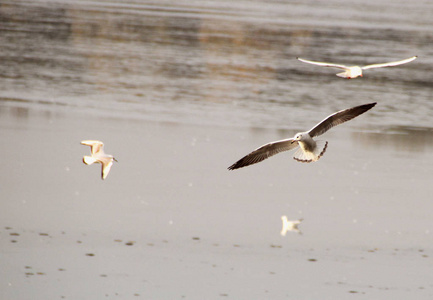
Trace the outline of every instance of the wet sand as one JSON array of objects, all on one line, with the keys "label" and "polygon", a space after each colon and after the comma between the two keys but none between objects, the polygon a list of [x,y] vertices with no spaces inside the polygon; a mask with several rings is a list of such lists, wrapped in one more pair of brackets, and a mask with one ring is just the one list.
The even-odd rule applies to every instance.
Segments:
[{"label": "wet sand", "polygon": [[[157,4],[138,0],[133,3],[97,1],[19,1],[2,2],[0,24],[0,171],[0,299],[306,299],[432,299],[432,168],[432,45],[431,3],[424,1],[339,1],[286,3],[281,1],[164,1]],[[370,102],[379,102],[373,110],[320,136],[329,141],[327,152],[316,164],[303,164],[292,160],[292,153],[282,153],[254,166],[229,172],[226,168],[252,150],[268,142],[293,136],[296,132],[306,130],[334,111]],[[401,59],[419,54],[418,60],[403,66],[369,71],[363,78],[349,81],[336,77],[334,70],[301,64],[295,57],[352,64],[367,64]],[[105,181],[100,180],[100,165],[84,166],[82,159],[90,150],[79,142],[85,139],[99,139],[117,160]],[[299,228],[302,233],[290,232],[281,237],[282,214],[290,220],[304,219]]]},{"label": "wet sand", "polygon": [[[414,148],[402,148],[398,144],[407,134],[387,135],[385,143],[378,142],[377,134],[359,131],[351,126],[340,126],[326,134],[329,145],[326,155],[316,164],[301,164],[292,159],[291,153],[281,154],[257,165],[234,171],[225,169],[234,161],[261,144],[293,134],[289,131],[283,131],[205,126],[201,127],[170,123],[94,117],[87,114],[32,109],[22,110],[2,108],[0,121],[3,157],[14,158],[2,160],[2,208],[0,212],[2,255],[0,271],[3,281],[1,291],[1,299],[98,299],[107,298],[182,299],[345,299],[357,294],[369,299],[429,299],[432,295],[431,271],[432,265],[432,237],[430,172],[433,163],[429,156],[433,144],[414,143]],[[80,160],[90,149],[79,144],[80,139],[103,139],[107,151],[119,160],[105,181],[100,180],[100,166],[86,166]],[[284,237],[280,235],[282,214],[292,219],[305,218],[300,227],[302,234],[290,232]],[[369,119],[367,114],[351,122],[358,124]]]}]

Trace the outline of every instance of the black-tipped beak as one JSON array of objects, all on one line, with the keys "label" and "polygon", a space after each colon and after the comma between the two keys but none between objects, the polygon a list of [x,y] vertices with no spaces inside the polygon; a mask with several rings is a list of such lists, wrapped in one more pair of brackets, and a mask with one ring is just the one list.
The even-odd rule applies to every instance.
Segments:
[{"label": "black-tipped beak", "polygon": [[117,159],[116,160],[113,156],[113,160],[117,162],[118,162]]}]

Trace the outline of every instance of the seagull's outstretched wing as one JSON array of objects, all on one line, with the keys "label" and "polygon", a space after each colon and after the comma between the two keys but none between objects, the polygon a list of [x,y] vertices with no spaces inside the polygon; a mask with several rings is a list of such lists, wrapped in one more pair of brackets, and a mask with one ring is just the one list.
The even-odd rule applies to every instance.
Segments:
[{"label": "seagull's outstretched wing", "polygon": [[293,139],[286,139],[283,140],[272,142],[264,145],[258,148],[235,163],[227,168],[230,170],[241,168],[246,166],[260,162],[276,154],[281,152],[290,150],[298,146],[298,142],[293,142]]},{"label": "seagull's outstretched wing", "polygon": [[93,140],[85,140],[81,141],[81,144],[90,146],[91,148],[91,154],[93,155],[99,152],[103,147],[103,143],[101,141]]},{"label": "seagull's outstretched wing", "polygon": [[366,104],[347,109],[337,112],[329,116],[319,123],[308,132],[311,137],[319,136],[335,126],[343,123],[354,118],[363,113],[367,111],[376,105],[376,101],[375,103]]},{"label": "seagull's outstretched wing", "polygon": [[349,69],[349,67],[344,65],[331,63],[323,62],[312,61],[303,59],[298,57],[297,59],[302,62],[311,64],[321,66],[328,67],[332,67],[342,69]]},{"label": "seagull's outstretched wing", "polygon": [[102,179],[105,179],[107,177],[110,170],[113,164],[113,159],[111,158],[109,159],[105,159],[101,161],[102,167],[102,171],[101,175]]},{"label": "seagull's outstretched wing", "polygon": [[379,64],[375,64],[367,65],[360,68],[363,70],[375,68],[388,67],[395,66],[407,63],[412,61],[416,59],[417,57],[418,56],[414,56],[403,60],[391,62],[383,63]]}]

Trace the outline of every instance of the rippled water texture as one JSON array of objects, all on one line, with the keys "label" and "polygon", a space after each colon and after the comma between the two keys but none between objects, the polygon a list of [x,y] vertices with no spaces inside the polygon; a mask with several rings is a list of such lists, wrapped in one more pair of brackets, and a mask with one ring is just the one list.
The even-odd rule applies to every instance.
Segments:
[{"label": "rippled water texture", "polygon": [[[433,300],[433,203],[432,199],[433,103],[433,2],[392,0],[360,1],[265,1],[251,0],[167,1],[6,1],[0,1],[0,231],[0,299],[80,299],[283,299],[310,300],[355,299]],[[285,152],[256,165],[229,172],[227,167],[262,144],[293,136],[297,131],[306,130],[333,112],[369,102],[378,102],[373,109],[319,137],[329,141],[326,153],[317,163],[303,164],[292,160],[293,153]],[[396,67],[364,71],[364,77],[346,81],[334,75],[339,71],[300,63],[296,58],[360,65],[398,60],[418,55],[416,61]],[[82,157],[89,154],[89,147],[79,143],[86,139],[103,140],[106,152],[117,158],[106,180],[100,180],[100,165],[83,165]],[[292,221],[303,218],[299,231],[280,235],[282,214]]]},{"label": "rippled water texture", "polygon": [[[3,1],[1,7],[1,96],[4,101],[13,101],[12,105],[35,106],[59,105],[102,114],[127,115],[131,118],[162,120],[199,124],[203,123],[297,129],[311,126],[310,115],[316,120],[332,111],[376,100],[380,105],[365,127],[387,129],[399,126],[432,127],[431,116],[433,112],[432,96],[433,30],[431,23],[432,2],[427,1],[329,1],[325,3],[310,1],[286,3],[278,1],[179,1],[139,2],[54,1]],[[403,59],[415,55],[420,56],[415,62],[399,67],[365,71],[365,78],[348,81],[336,77],[337,70],[306,65],[296,60],[297,56],[309,59],[359,65]]]}]

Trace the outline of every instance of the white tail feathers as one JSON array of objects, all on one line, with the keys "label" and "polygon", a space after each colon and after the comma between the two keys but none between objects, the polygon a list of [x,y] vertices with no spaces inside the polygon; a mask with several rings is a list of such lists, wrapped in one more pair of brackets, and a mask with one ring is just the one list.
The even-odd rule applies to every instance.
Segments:
[{"label": "white tail feathers", "polygon": [[346,71],[344,72],[339,73],[335,74],[339,77],[346,78],[348,78],[348,75]]},{"label": "white tail feathers", "polygon": [[328,143],[327,141],[316,141],[316,146],[314,150],[312,151],[305,151],[300,147],[294,154],[294,159],[300,162],[311,163],[309,162],[314,162],[318,160],[323,156],[326,151]]}]

